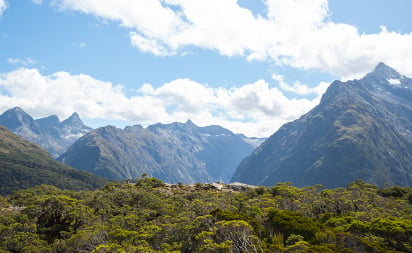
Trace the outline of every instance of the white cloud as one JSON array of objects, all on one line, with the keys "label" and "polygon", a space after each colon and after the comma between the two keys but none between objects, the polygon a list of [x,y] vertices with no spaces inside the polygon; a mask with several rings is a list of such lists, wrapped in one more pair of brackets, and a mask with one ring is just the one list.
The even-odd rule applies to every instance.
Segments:
[{"label": "white cloud", "polygon": [[20,106],[35,117],[41,117],[55,114],[62,118],[66,118],[74,112],[78,112],[82,117],[90,119],[104,119],[124,121],[133,124],[141,124],[145,125],[160,122],[167,123],[177,121],[183,122],[189,119],[200,125],[207,125],[218,124],[237,132],[252,136],[269,136],[283,124],[298,117],[309,110],[319,101],[320,96],[313,100],[301,99],[288,99],[279,89],[272,87],[265,81],[261,80],[235,88],[212,88],[205,84],[198,83],[188,79],[179,79],[166,83],[159,87],[154,87],[149,84],[143,84],[134,96],[127,97],[122,86],[98,80],[86,75],[72,75],[66,72],[57,72],[50,75],[43,75],[36,69],[21,68],[11,72],[0,74],[0,112],[15,106]]},{"label": "white cloud", "polygon": [[38,63],[35,59],[29,58],[24,59],[14,58],[8,58],[7,61],[9,64],[16,64],[25,66],[36,65]]},{"label": "white cloud", "polygon": [[399,34],[382,27],[380,32],[375,34],[360,34],[356,27],[347,24],[335,23],[331,20],[327,0],[264,0],[267,10],[267,16],[254,15],[251,11],[240,6],[236,0],[146,0],[137,1],[129,0],[120,1],[112,0],[55,0],[55,5],[64,10],[68,9],[78,11],[116,22],[130,29],[130,38],[132,45],[144,52],[152,53],[160,56],[171,55],[184,51],[187,46],[192,46],[215,50],[225,56],[241,55],[251,60],[272,60],[277,63],[304,69],[318,69],[346,79],[361,76],[372,69],[380,60],[407,74],[412,74],[412,34]]},{"label": "white cloud", "polygon": [[155,39],[150,39],[140,35],[134,32],[130,32],[130,36],[131,44],[137,48],[138,48],[143,52],[151,53],[158,56],[164,56],[173,55],[174,53],[161,44],[162,43]]},{"label": "white cloud", "polygon": [[6,4],[5,0],[0,0],[0,17],[4,11],[5,11],[7,7],[7,2]]},{"label": "white cloud", "polygon": [[329,83],[324,82],[320,82],[317,86],[313,87],[303,84],[298,81],[295,81],[295,83],[291,84],[286,83],[283,76],[277,74],[273,74],[272,77],[273,80],[277,81],[281,89],[284,91],[292,92],[292,93],[305,96],[308,95],[313,95],[320,96],[325,92],[329,85]]}]

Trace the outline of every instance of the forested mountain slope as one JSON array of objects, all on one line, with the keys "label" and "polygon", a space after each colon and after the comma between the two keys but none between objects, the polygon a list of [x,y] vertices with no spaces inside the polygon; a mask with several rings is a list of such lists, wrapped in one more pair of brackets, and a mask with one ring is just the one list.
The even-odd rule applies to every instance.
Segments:
[{"label": "forested mountain slope", "polygon": [[49,184],[64,189],[80,190],[95,189],[106,184],[106,180],[91,174],[71,168],[54,160],[47,151],[37,145],[24,140],[11,132],[3,126],[0,126],[0,194],[10,194],[12,191],[29,188],[41,184]]}]

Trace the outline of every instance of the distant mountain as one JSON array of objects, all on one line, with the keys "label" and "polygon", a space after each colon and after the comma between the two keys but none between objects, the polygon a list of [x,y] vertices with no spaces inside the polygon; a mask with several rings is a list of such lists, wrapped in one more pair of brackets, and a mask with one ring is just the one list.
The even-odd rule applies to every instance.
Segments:
[{"label": "distant mountain", "polygon": [[357,178],[380,186],[389,185],[412,186],[412,80],[398,73],[381,62],[373,72],[368,74],[363,79],[344,82],[336,81],[332,83],[322,98],[320,104],[299,119],[284,125],[239,165],[232,180],[255,185],[273,185],[279,182],[289,181],[298,186],[322,184],[329,188],[344,186]]},{"label": "distant mountain", "polygon": [[108,182],[104,179],[88,173],[71,168],[54,160],[47,151],[35,144],[24,140],[11,132],[6,128],[0,125],[0,195],[10,194],[12,191],[29,188],[37,185],[44,184],[52,185],[62,189],[85,190],[91,190],[105,185]]},{"label": "distant mountain", "polygon": [[171,183],[189,183],[202,182],[229,181],[240,161],[254,150],[254,145],[245,141],[246,137],[234,134],[228,130],[218,126],[197,127],[192,121],[185,123],[157,124],[144,128],[140,126],[132,126],[121,129],[111,126],[103,127],[90,132],[77,141],[58,159],[71,166],[111,179],[133,179],[140,176],[144,173]]},{"label": "distant mountain", "polygon": [[47,117],[35,120],[28,114],[18,107],[15,107],[4,112],[0,117],[0,125],[6,126],[11,131],[23,138],[27,140],[38,144],[48,150],[53,157],[57,157],[67,150],[68,147],[76,140],[93,129],[83,124],[78,114],[75,113],[61,123],[58,117],[54,115]]}]

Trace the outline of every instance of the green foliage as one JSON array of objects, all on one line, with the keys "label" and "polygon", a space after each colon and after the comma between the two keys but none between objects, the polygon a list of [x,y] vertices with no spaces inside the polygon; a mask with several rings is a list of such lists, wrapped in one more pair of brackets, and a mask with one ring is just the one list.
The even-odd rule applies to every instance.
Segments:
[{"label": "green foliage", "polygon": [[390,197],[401,198],[405,196],[409,193],[412,193],[412,192],[405,187],[396,186],[389,188],[378,189],[378,194],[384,197]]},{"label": "green foliage", "polygon": [[6,195],[18,190],[30,188],[42,184],[52,185],[62,189],[83,190],[93,190],[106,184],[107,180],[85,172],[71,168],[56,161],[43,149],[32,143],[28,142],[13,134],[0,125],[0,195]]},{"label": "green foliage", "polygon": [[125,183],[112,183],[98,190],[76,192],[45,185],[41,185],[0,198],[0,252],[265,252],[412,252],[412,232],[411,215],[412,205],[408,199],[410,188],[401,188],[407,192],[401,196],[382,196],[382,189],[359,181],[350,184],[345,188],[322,190],[318,186],[298,188],[287,183],[268,188],[264,187],[252,188],[242,191],[218,190],[201,185],[167,185],[156,179],[145,177],[140,179],[136,185]]},{"label": "green foliage", "polygon": [[321,225],[312,219],[304,216],[301,213],[283,210],[273,209],[268,213],[270,225],[274,228],[274,230],[283,234],[288,237],[293,234],[302,236],[307,240],[314,241],[316,232],[321,231]]},{"label": "green foliage", "polygon": [[156,178],[150,177],[152,178],[147,178],[147,177],[142,175],[142,178],[138,180],[137,185],[137,186],[144,187],[149,187],[153,188],[160,187],[164,187],[165,185],[165,183],[161,180]]}]

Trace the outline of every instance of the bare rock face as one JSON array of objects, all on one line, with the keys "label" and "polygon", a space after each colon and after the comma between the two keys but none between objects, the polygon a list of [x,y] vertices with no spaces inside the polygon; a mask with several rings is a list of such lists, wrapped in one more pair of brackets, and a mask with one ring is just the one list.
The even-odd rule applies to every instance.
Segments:
[{"label": "bare rock face", "polygon": [[345,186],[356,179],[360,179],[381,186],[388,185],[412,186],[412,79],[402,75],[381,62],[373,72],[368,74],[363,79],[344,82],[336,81],[332,83],[324,95],[319,105],[300,118],[283,126],[269,138],[239,165],[232,180],[249,184],[270,186],[280,182],[291,182],[295,185],[302,186],[321,184],[329,188]]}]

